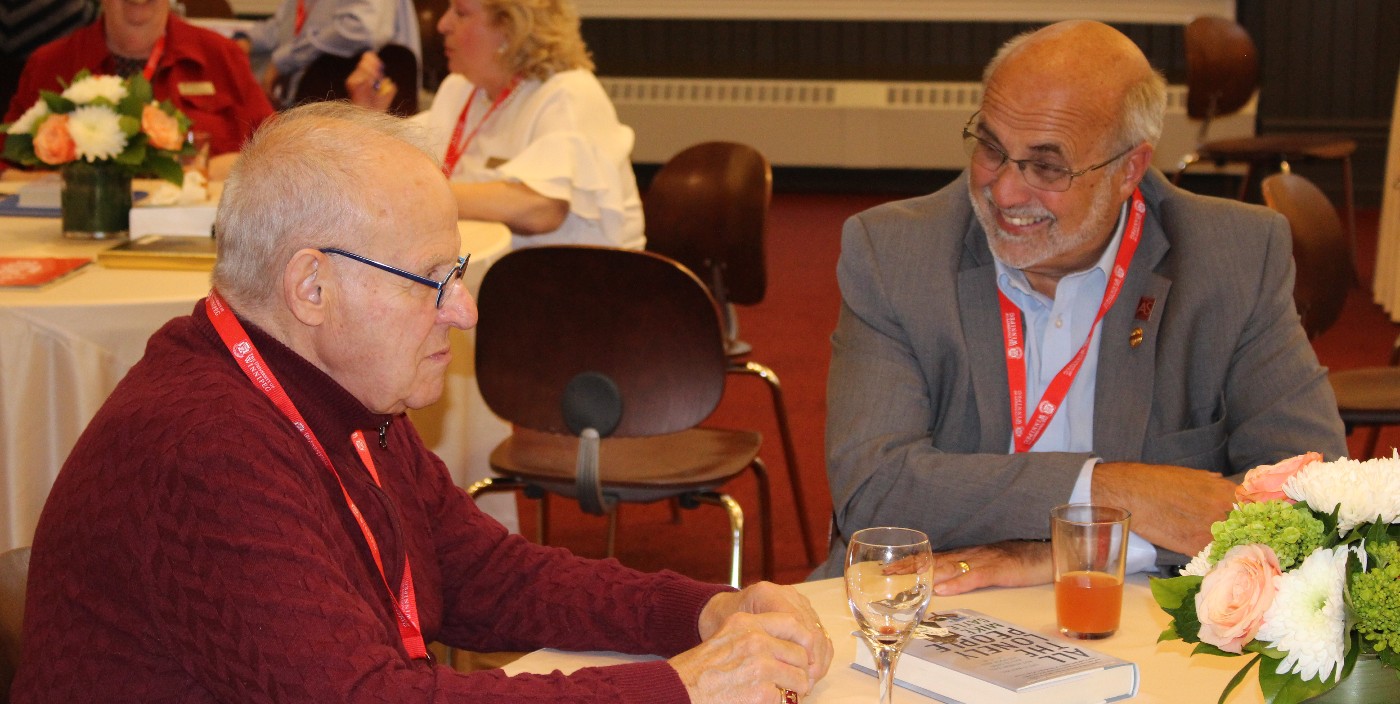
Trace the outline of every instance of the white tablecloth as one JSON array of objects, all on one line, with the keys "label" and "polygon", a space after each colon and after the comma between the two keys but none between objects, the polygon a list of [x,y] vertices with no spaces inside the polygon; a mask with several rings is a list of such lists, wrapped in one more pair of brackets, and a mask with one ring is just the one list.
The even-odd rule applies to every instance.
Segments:
[{"label": "white tablecloth", "polygon": [[[83,429],[127,370],[142,356],[147,338],[171,318],[189,313],[210,288],[207,272],[109,269],[93,263],[71,277],[38,289],[0,288],[0,552],[29,543],[50,486]],[[481,400],[474,377],[474,331],[454,335],[452,363],[443,400],[435,406],[410,413],[423,438],[447,464],[459,484],[464,486],[490,473],[486,459],[492,447],[509,433],[509,426],[489,412]],[[112,243],[63,240],[57,218],[0,217],[0,256],[92,257]],[[498,223],[460,222],[464,251],[472,254],[465,280],[474,295],[487,268],[509,250],[509,232]],[[481,506],[513,530],[518,528],[513,494],[482,497]]]},{"label": "white tablecloth", "polygon": [[[1189,656],[1191,647],[1177,640],[1160,643],[1155,641],[1170,619],[1155,604],[1143,574],[1132,576],[1125,587],[1121,629],[1108,639],[1085,642],[1088,647],[1137,663],[1140,673],[1140,693],[1129,701],[1147,703],[1214,702],[1230,679],[1249,659],[1244,657]],[[852,635],[856,625],[845,598],[844,583],[840,578],[796,585],[811,599],[835,645],[835,654],[829,673],[804,700],[803,704],[869,703],[879,698],[876,678],[850,668],[858,644]],[[935,597],[933,609],[971,608],[1045,634],[1056,634],[1053,587],[1048,584],[1022,589],[988,589],[954,597]],[[570,673],[580,668],[637,661],[650,658],[609,653],[572,653],[541,649],[504,667],[507,674],[561,672]],[[1264,701],[1254,672],[1231,694],[1230,704],[1255,704]],[[908,704],[937,701],[901,688],[894,695],[895,701]]]}]

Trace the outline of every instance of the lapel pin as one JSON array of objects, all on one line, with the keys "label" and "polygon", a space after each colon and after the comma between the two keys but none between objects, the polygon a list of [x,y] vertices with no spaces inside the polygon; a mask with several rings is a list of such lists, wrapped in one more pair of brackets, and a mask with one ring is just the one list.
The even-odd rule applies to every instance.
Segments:
[{"label": "lapel pin", "polygon": [[1145,296],[1140,298],[1135,311],[1135,319],[1143,321],[1149,321],[1155,304],[1155,298]]},{"label": "lapel pin", "polygon": [[1143,341],[1144,335],[1143,327],[1134,327],[1130,334],[1129,344],[1132,348],[1136,348],[1140,346]]}]

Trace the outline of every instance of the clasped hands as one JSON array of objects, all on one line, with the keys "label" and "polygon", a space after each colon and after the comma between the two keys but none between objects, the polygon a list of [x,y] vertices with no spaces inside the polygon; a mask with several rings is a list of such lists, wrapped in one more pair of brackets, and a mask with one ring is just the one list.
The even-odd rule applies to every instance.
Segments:
[{"label": "clasped hands", "polygon": [[698,626],[702,644],[668,660],[684,684],[692,702],[701,703],[771,704],[783,701],[783,689],[805,695],[827,673],[833,654],[832,643],[807,599],[791,587],[762,582],[739,591],[717,594],[702,610]]},{"label": "clasped hands", "polygon": [[384,64],[375,52],[367,51],[362,54],[356,67],[346,79],[345,86],[351,102],[358,106],[370,108],[383,112],[387,111],[397,93],[397,85],[385,73]]}]

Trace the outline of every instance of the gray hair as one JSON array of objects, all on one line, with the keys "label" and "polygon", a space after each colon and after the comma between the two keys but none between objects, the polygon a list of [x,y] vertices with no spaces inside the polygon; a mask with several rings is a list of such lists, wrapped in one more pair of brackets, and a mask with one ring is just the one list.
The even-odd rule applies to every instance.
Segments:
[{"label": "gray hair", "polygon": [[383,139],[395,140],[419,150],[436,165],[441,162],[428,147],[423,130],[407,120],[335,101],[305,104],[270,117],[245,144],[226,181],[215,220],[218,255],[212,276],[213,285],[245,314],[269,310],[277,296],[283,269],[294,253],[302,249],[335,246],[352,249],[362,246],[372,234],[374,215],[366,210],[367,196],[392,165],[383,162]]},{"label": "gray hair", "polygon": [[[1166,101],[1166,80],[1160,71],[1153,69],[1145,76],[1128,86],[1121,106],[1119,122],[1114,135],[1114,143],[1110,144],[1110,152],[1146,141],[1156,148],[1162,133]],[[1014,53],[1033,35],[1040,30],[1029,30],[1013,37],[1003,44],[985,68],[982,77],[982,85],[984,93],[990,79],[1007,57]]]}]

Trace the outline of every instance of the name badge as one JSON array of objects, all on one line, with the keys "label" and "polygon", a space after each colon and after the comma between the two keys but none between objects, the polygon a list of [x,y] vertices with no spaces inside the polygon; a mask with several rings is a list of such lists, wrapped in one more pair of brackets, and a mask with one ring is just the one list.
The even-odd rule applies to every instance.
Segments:
[{"label": "name badge", "polygon": [[216,91],[214,84],[209,81],[196,81],[194,82],[181,82],[177,84],[177,89],[180,94],[184,96],[210,96],[215,95]]}]

